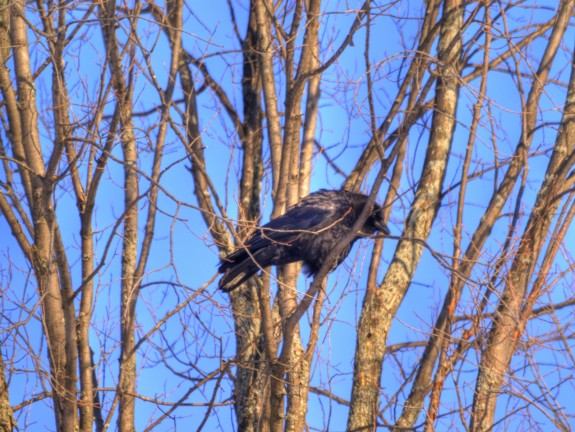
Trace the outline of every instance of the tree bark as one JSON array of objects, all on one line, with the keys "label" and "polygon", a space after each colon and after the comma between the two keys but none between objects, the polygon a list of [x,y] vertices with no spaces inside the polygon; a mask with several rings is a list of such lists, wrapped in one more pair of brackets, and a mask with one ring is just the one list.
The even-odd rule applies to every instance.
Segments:
[{"label": "tree bark", "polygon": [[[536,201],[526,226],[505,282],[505,286],[489,333],[488,341],[481,357],[474,396],[472,414],[469,427],[471,431],[485,431],[493,429],[497,399],[511,361],[529,318],[535,300],[541,293],[536,290],[526,299],[526,295],[540,254],[553,219],[561,202],[559,198],[575,161],[575,157],[572,138],[575,132],[575,63],[572,59],[571,76],[562,121],[543,184],[538,193]],[[549,69],[557,48],[557,44],[562,38],[575,5],[574,1],[562,1],[557,16],[557,21],[549,41],[546,54],[547,62],[542,62],[541,68]]]},{"label": "tree bark", "polygon": [[393,318],[410,284],[421,255],[423,247],[410,239],[424,239],[428,236],[440,203],[441,191],[455,124],[454,120],[457,105],[459,85],[459,59],[461,47],[462,10],[460,0],[444,2],[444,13],[438,51],[438,79],[431,133],[420,183],[403,233],[383,281],[377,289],[368,289],[365,297],[358,327],[356,353],[350,411],[347,428],[351,431],[368,430],[376,430],[379,401],[379,393],[383,359],[387,336]]},{"label": "tree bark", "polygon": [[138,157],[132,115],[131,91],[124,77],[122,59],[115,32],[116,14],[116,5],[114,0],[104,0],[100,6],[100,16],[107,57],[109,63],[111,80],[116,95],[122,132],[120,136],[123,156],[124,186],[124,209],[121,282],[121,341],[120,374],[118,386],[119,401],[118,430],[128,432],[135,430],[136,359],[135,344],[136,307],[139,291],[140,280],[136,279],[138,236],[138,214],[139,186],[137,161]]},{"label": "tree bark", "polygon": [[48,340],[48,350],[51,368],[51,381],[56,417],[56,429],[64,431],[74,430],[78,424],[76,396],[76,335],[73,308],[70,285],[66,273],[62,274],[62,287],[58,274],[58,265],[63,263],[54,251],[61,242],[51,198],[56,178],[55,169],[60,159],[63,146],[56,145],[51,155],[48,167],[44,165],[38,129],[38,114],[36,106],[36,91],[32,74],[28,49],[27,28],[24,18],[24,2],[13,2],[11,6],[11,42],[13,49],[18,98],[19,118],[14,125],[21,134],[21,139],[17,142],[14,151],[29,168],[29,187],[27,199],[31,210],[32,217],[34,245],[31,258],[42,303],[42,313],[44,330]]},{"label": "tree bark", "polygon": [[9,399],[9,391],[7,383],[6,384],[4,362],[2,353],[0,351],[0,432],[12,432],[16,425],[13,415],[13,411]]}]

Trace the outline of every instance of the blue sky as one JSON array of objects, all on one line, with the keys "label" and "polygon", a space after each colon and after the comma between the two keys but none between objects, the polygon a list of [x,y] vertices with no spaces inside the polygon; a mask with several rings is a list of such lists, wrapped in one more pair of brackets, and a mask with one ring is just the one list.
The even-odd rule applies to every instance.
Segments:
[{"label": "blue sky", "polygon": [[[173,134],[168,138],[162,183],[171,196],[161,194],[153,249],[138,306],[138,338],[145,334],[155,323],[215,275],[219,255],[195,206],[192,181],[182,146]],[[203,376],[218,368],[221,354],[225,360],[234,356],[234,331],[228,299],[213,284],[163,327],[165,339],[156,334],[140,349],[138,391],[147,396],[176,401]],[[320,331],[317,360],[313,368],[312,385],[323,386],[342,398],[349,398],[355,345],[355,328],[361,308],[372,242],[363,240],[341,267],[330,276],[324,316],[330,318]],[[336,164],[348,173],[370,136],[363,56],[363,29],[354,38],[354,44],[323,76],[317,139]],[[191,3],[185,13],[185,48],[197,57],[204,57],[213,78],[225,89],[233,103],[241,109],[241,56],[225,1]],[[402,61],[412,55],[413,35],[420,21],[418,2],[401,2],[373,26],[371,51],[376,108],[380,121],[395,98],[398,74],[407,67]],[[231,218],[236,218],[237,179],[240,165],[239,141],[217,99],[207,90],[198,96],[208,170]],[[99,363],[98,372],[101,386],[112,387],[116,384],[120,311],[120,235],[115,235],[97,284],[92,345]],[[425,340],[450,281],[448,272],[426,251],[407,295],[393,325],[387,344]],[[506,73],[493,73],[488,80],[493,123],[486,117],[479,132],[473,167],[494,163],[494,135],[501,160],[510,156],[519,138],[520,110],[515,84]],[[81,43],[72,44],[67,68],[76,115],[92,115],[87,105],[97,92],[99,76],[94,76],[94,65],[104,64],[100,32],[95,26],[87,31]],[[47,360],[38,322],[35,317],[18,333],[0,334],[4,356],[15,355],[18,372],[13,370],[10,395],[13,405],[21,402],[25,394],[41,392],[40,382],[23,371],[31,367],[28,351],[39,353],[47,370]],[[36,303],[34,282],[28,279],[28,267],[18,252],[4,219],[0,218],[3,257],[0,261],[0,283],[8,289],[2,299],[5,317],[16,320],[15,306],[25,291],[28,308]],[[111,233],[112,226],[122,212],[122,165],[114,160],[109,161],[94,220],[98,263]],[[412,188],[421,171],[430,122],[428,115],[410,135],[408,169],[389,223],[394,235],[400,235],[413,194]],[[76,286],[80,284],[79,223],[68,183],[58,190],[58,217],[68,249]],[[459,180],[461,159],[467,142],[469,115],[478,80],[461,89],[457,128],[445,187]],[[322,24],[322,60],[329,56],[344,38],[355,15],[335,11],[352,10],[356,6],[335,2],[325,3],[326,20]],[[463,241],[466,245],[490,197],[495,178],[492,172],[469,184]],[[151,22],[142,19],[140,36],[150,55],[159,83],[166,85],[170,58],[166,39]],[[310,426],[321,429],[339,430],[343,431],[348,409],[312,394],[308,417]],[[438,252],[450,255],[457,189],[444,200],[428,242]],[[422,351],[387,356],[382,379],[382,403],[401,386],[404,378],[397,373],[399,363],[409,372]],[[233,389],[226,378],[216,400],[224,405],[212,412],[205,428],[212,430],[230,430],[234,422],[230,399]],[[148,147],[156,138],[158,115],[135,119],[143,172],[152,160]],[[343,179],[330,169],[321,155],[315,155],[311,190],[340,187]],[[30,422],[29,430],[53,426],[47,401],[34,404],[18,413],[21,426]],[[565,88],[549,85],[543,98],[541,118],[549,123],[559,121]],[[543,155],[529,160],[529,182],[523,206],[528,213],[548,161]],[[157,104],[158,96],[142,71],[137,75],[134,109],[142,112]],[[205,413],[204,405],[177,409],[178,427],[196,428]],[[476,371],[473,352],[456,375],[463,381],[464,397],[470,404]],[[498,254],[510,220],[504,216],[496,226],[484,258]],[[149,419],[158,417],[162,412],[151,403],[138,401],[138,430],[143,430]],[[556,128],[549,126],[536,133],[533,149],[545,150],[552,146]],[[509,21],[515,26],[546,19],[551,12],[542,9]],[[191,395],[187,402],[203,405],[212,397],[213,382]],[[544,41],[534,44],[521,63],[526,72],[539,56]],[[566,82],[569,71],[566,56],[560,53],[553,76]],[[246,2],[233,3],[240,31],[246,27]],[[50,69],[46,70],[37,81],[40,95],[50,95]],[[380,278],[393,254],[395,241],[386,241]],[[467,314],[480,289],[471,286],[464,294]],[[270,180],[266,177],[264,191],[265,221],[270,213]],[[550,326],[542,318],[530,324],[530,333],[545,332]],[[567,283],[550,295],[556,302],[571,295]],[[42,62],[47,53],[39,43],[33,47],[33,60]],[[456,404],[456,392],[448,390],[444,396],[445,410]],[[567,402],[574,396],[572,386],[562,386],[560,400]],[[535,357],[543,363],[551,356],[563,354],[541,349]],[[486,268],[479,264],[473,276],[480,280],[487,276]],[[175,424],[168,419],[156,430],[173,430]],[[44,129],[44,147],[50,151],[50,131]],[[571,28],[564,40],[570,50],[574,35]],[[52,114],[46,109],[41,115],[48,125]],[[144,199],[140,206],[143,221],[148,205]],[[571,228],[567,244],[575,243],[575,234]],[[280,101],[284,79],[278,75]],[[557,271],[565,266],[565,260],[558,258]],[[105,404],[110,402],[111,393],[103,392]],[[301,277],[301,290],[311,281]],[[395,15],[413,18],[396,22]],[[533,379],[529,370],[524,371],[526,380]],[[149,185],[141,178],[141,192]],[[120,158],[120,147],[116,147],[113,154]],[[385,196],[385,184],[378,200]],[[505,209],[513,211],[513,201]],[[40,409],[48,415],[37,416]],[[502,412],[509,407],[500,403]]]}]

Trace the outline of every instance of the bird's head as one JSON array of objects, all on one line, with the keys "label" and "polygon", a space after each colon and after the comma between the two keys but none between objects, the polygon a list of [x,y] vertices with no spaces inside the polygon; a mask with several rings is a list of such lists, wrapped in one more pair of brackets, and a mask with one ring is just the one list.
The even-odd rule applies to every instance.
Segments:
[{"label": "bird's head", "polygon": [[372,223],[375,229],[383,234],[388,235],[391,233],[384,221],[385,216],[384,213],[384,209],[377,204],[375,204],[372,214],[370,217]]}]

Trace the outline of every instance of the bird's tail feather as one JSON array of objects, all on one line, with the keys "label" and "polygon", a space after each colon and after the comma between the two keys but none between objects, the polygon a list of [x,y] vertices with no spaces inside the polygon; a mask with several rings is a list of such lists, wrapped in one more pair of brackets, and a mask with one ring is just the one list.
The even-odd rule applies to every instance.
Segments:
[{"label": "bird's tail feather", "polygon": [[242,272],[238,273],[235,269],[230,269],[220,280],[219,285],[219,289],[225,292],[229,292],[235,289],[242,284],[248,280],[257,273],[257,269],[249,272]]},{"label": "bird's tail feather", "polygon": [[224,274],[220,280],[218,285],[219,289],[225,292],[228,292],[233,290],[245,282],[257,273],[260,269],[259,265],[254,260],[260,251],[256,251],[252,256],[248,256],[240,261],[231,265],[227,265],[225,269]]}]

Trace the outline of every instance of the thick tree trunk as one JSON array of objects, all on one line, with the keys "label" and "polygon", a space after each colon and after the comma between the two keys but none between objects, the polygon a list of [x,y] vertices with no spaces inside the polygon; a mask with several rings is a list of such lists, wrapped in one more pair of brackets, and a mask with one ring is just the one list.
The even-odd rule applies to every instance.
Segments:
[{"label": "thick tree trunk", "polygon": [[74,430],[78,425],[76,393],[76,337],[72,298],[70,295],[71,287],[66,273],[58,274],[59,257],[54,252],[60,243],[54,209],[51,201],[55,178],[55,171],[63,149],[62,144],[55,144],[47,169],[44,164],[38,129],[38,116],[36,104],[36,91],[32,74],[28,50],[27,27],[24,18],[24,2],[16,2],[12,4],[11,33],[18,93],[19,123],[22,149],[16,149],[30,169],[30,189],[27,197],[31,210],[34,233],[34,245],[31,257],[40,296],[42,300],[42,314],[51,368],[51,382],[56,415],[56,426],[58,430],[67,431]]},{"label": "thick tree trunk", "polygon": [[367,290],[358,327],[356,353],[350,411],[348,422],[348,431],[376,430],[376,421],[378,413],[382,364],[386,341],[392,320],[410,284],[424,247],[410,239],[426,239],[429,233],[440,203],[441,191],[455,124],[454,120],[457,105],[459,84],[459,67],[458,63],[461,47],[462,10],[460,1],[454,0],[444,2],[444,13],[439,45],[439,59],[438,67],[439,79],[436,91],[435,108],[430,138],[422,175],[401,240],[398,245],[381,287]]}]

